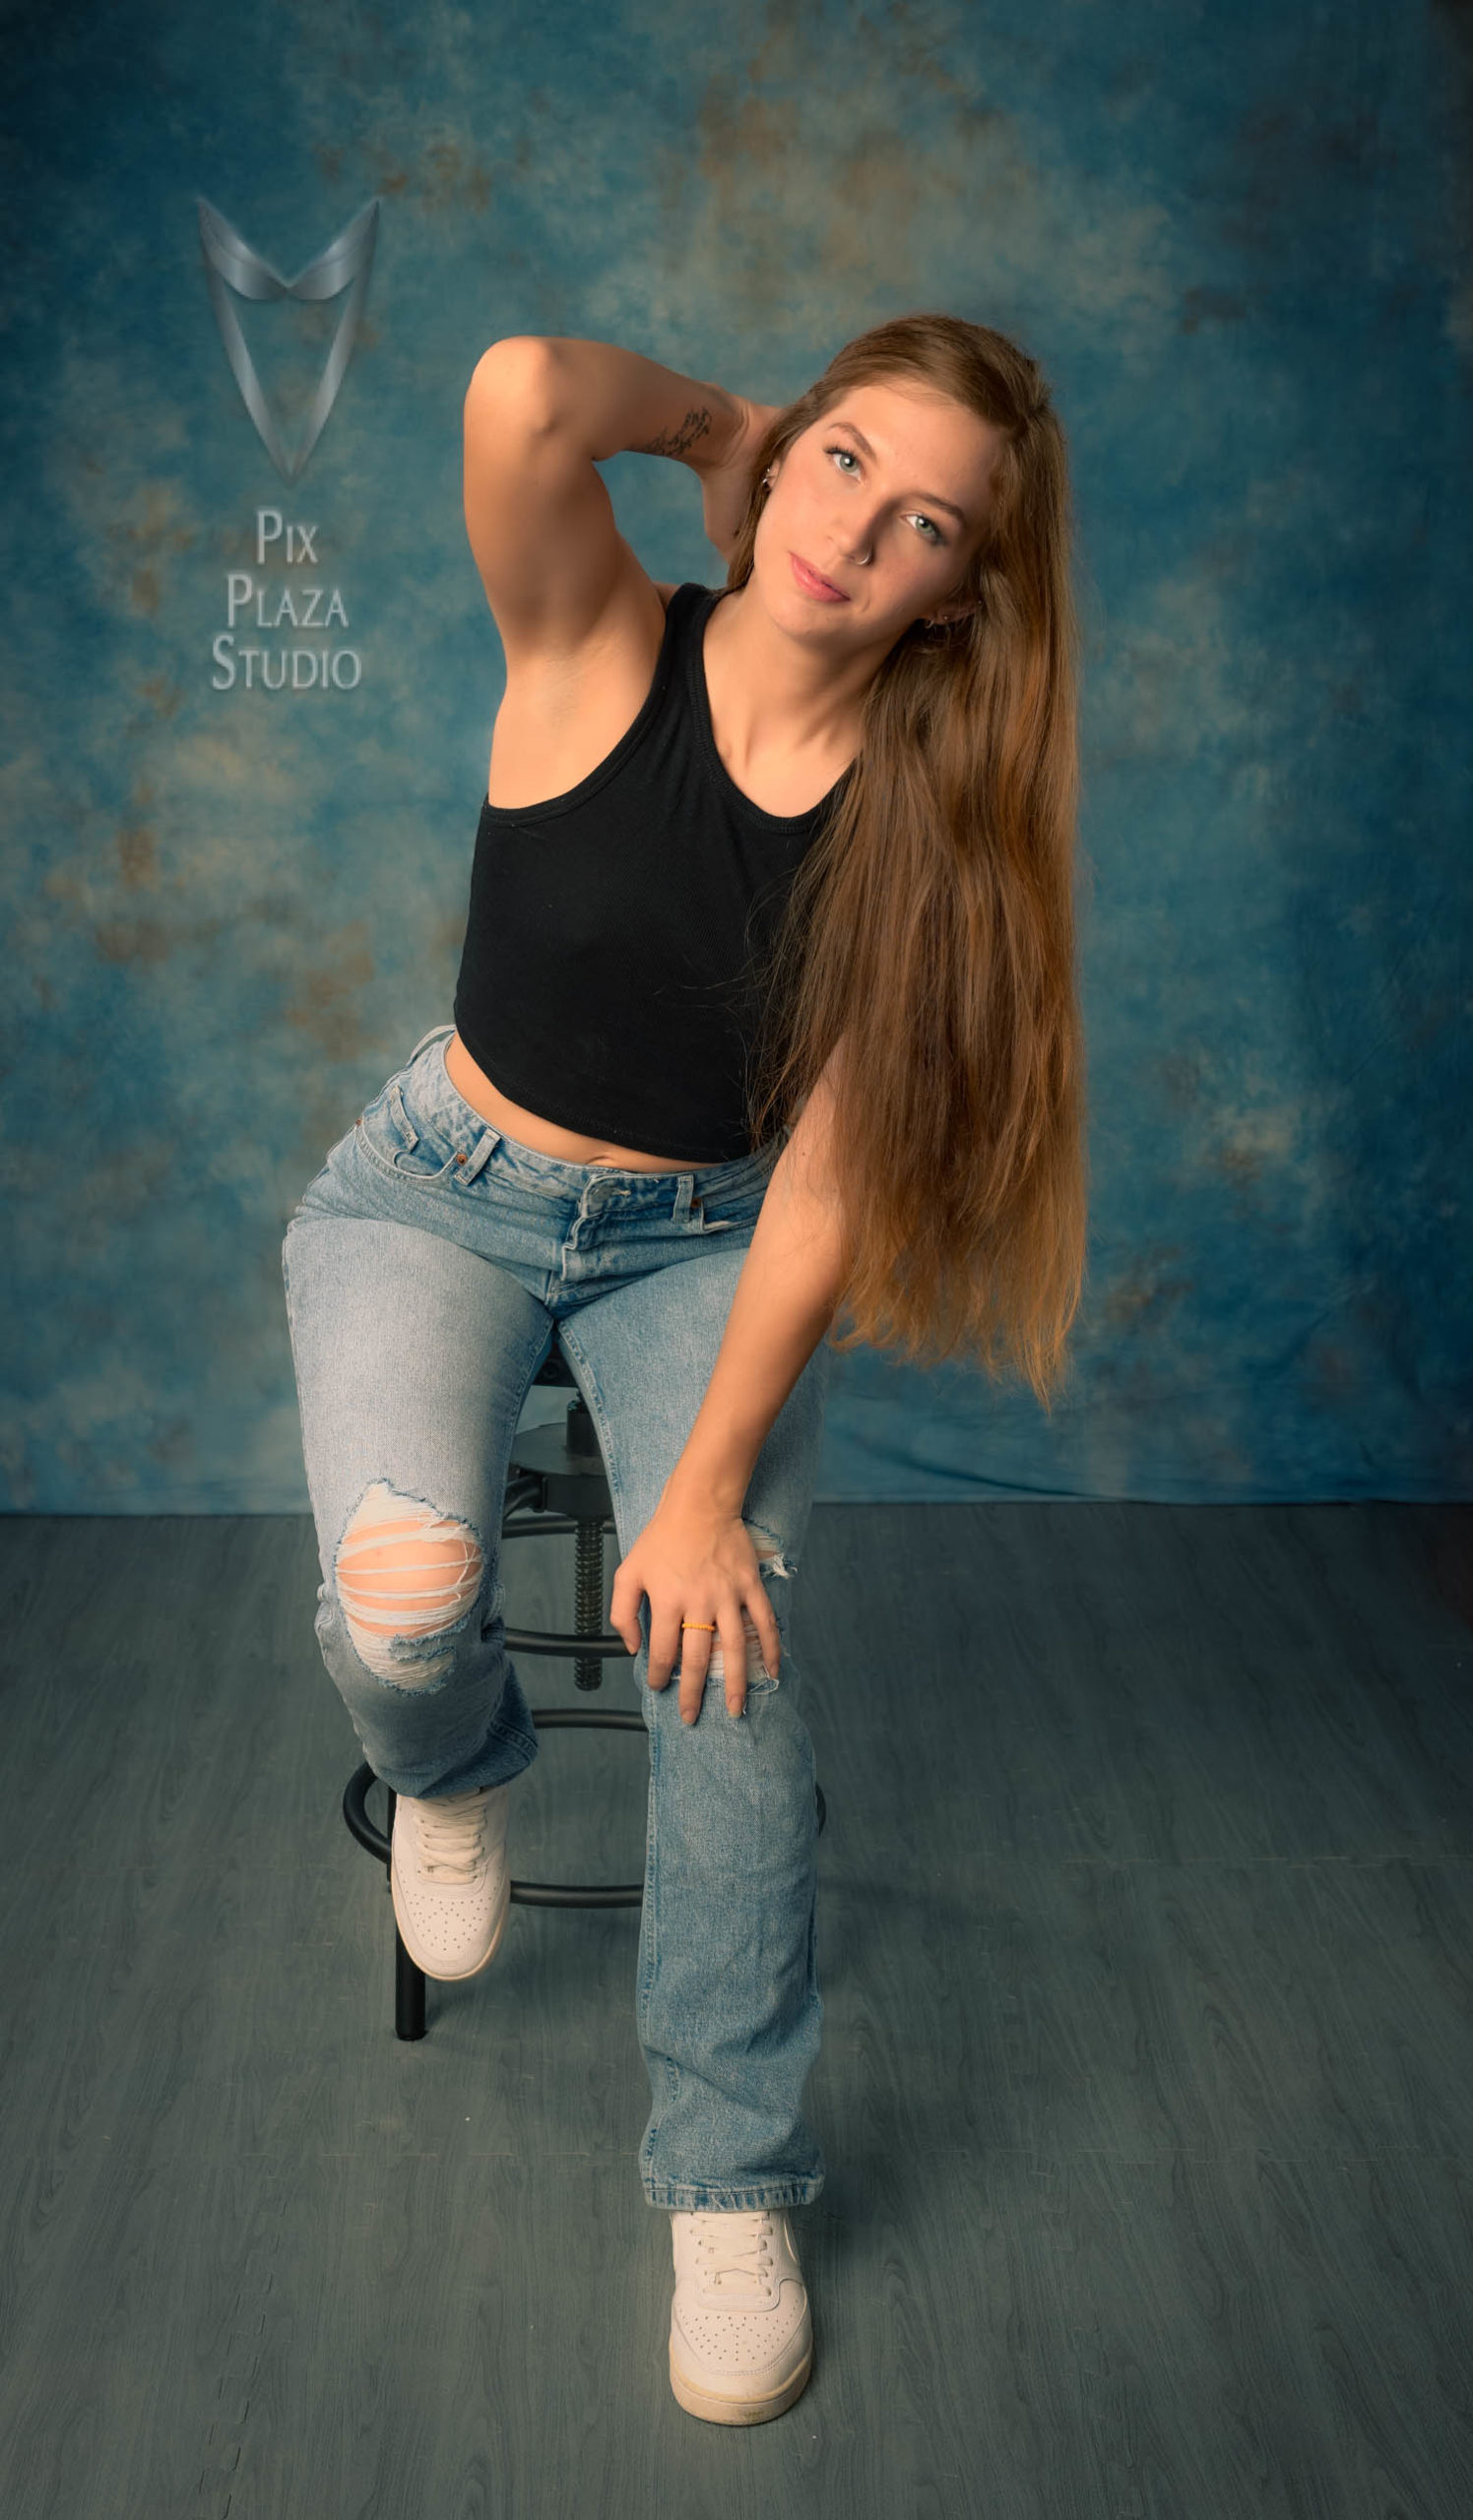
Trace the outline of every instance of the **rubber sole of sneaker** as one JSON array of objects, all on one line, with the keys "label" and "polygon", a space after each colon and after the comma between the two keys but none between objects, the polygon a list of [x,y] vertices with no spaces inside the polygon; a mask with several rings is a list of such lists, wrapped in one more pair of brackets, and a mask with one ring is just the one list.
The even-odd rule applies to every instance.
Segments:
[{"label": "rubber sole of sneaker", "polygon": [[747,2398],[712,2393],[690,2378],[677,2363],[672,2338],[670,2359],[671,2385],[675,2399],[684,2410],[701,2419],[733,2425],[750,2425],[770,2420],[784,2413],[801,2393],[809,2379],[812,2363],[811,2344],[801,2363],[780,2389],[764,2397]]},{"label": "rubber sole of sneaker", "polygon": [[[430,1963],[416,1949],[399,1912],[397,1898],[394,1902],[396,1922],[401,1940],[409,1957],[423,1974],[439,1983],[462,1983],[482,1973],[494,1960],[505,1933],[511,1902],[510,1878],[508,1874],[505,1893],[491,1941],[484,1955],[468,1970],[449,1972]],[[390,1879],[393,1892],[392,1850],[391,1850]]]}]

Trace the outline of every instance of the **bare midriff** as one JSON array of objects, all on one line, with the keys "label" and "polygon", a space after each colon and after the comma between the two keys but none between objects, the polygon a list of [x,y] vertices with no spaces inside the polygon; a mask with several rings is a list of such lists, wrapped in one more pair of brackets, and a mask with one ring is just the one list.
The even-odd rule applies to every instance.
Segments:
[{"label": "bare midriff", "polygon": [[445,1068],[457,1092],[480,1115],[519,1144],[567,1163],[657,1172],[709,1168],[710,1159],[672,1160],[571,1131],[516,1103],[500,1093],[473,1058],[456,1031],[445,1043]]}]

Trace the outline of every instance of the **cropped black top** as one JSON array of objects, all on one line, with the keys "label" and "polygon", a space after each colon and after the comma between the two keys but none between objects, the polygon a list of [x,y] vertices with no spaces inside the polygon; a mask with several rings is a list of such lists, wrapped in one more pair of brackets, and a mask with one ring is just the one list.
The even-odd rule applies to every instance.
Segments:
[{"label": "cropped black top", "polygon": [[638,717],[601,764],[567,792],[524,807],[495,807],[482,798],[472,871],[468,921],[453,1009],[456,1028],[476,1062],[508,1099],[563,1127],[654,1155],[717,1165],[751,1153],[745,1115],[747,1075],[762,1008],[766,967],[795,873],[852,774],[849,770],[808,813],[780,817],[757,807],[730,778],[715,744],[703,660],[704,625],[723,592],[688,581],[672,595],[654,679]]}]

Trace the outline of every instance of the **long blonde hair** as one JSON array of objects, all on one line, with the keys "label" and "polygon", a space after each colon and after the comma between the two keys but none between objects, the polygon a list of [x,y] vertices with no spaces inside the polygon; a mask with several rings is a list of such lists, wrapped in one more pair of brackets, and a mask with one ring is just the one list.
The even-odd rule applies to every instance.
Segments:
[{"label": "long blonde hair", "polygon": [[852,1260],[832,1348],[897,1348],[921,1362],[962,1354],[995,1379],[1009,1366],[1026,1375],[1047,1414],[1065,1369],[1065,1340],[1082,1296],[1087,1210],[1083,1039],[1076,994],[1073,882],[1077,797],[1077,625],[1069,580],[1069,492],[1065,442],[1037,363],[995,330],[943,314],[918,313],[877,324],[839,350],[816,383],[775,418],[754,455],[750,501],[727,568],[729,590],[750,576],[766,468],[851,388],[891,378],[940,390],[1001,432],[987,531],[957,597],[977,608],[947,627],[913,626],[896,641],[865,695],[856,768],[796,877],[776,945],[747,1096],[753,1146],[786,1132],[837,1047],[832,1154]]}]

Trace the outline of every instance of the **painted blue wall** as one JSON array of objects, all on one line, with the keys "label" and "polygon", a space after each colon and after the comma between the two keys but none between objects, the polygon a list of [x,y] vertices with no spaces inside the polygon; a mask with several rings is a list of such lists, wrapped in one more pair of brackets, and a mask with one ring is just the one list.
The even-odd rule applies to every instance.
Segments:
[{"label": "painted blue wall", "polygon": [[[270,0],[246,13],[122,0],[114,7],[6,10],[3,875],[8,939],[0,1041],[8,1365],[0,1494],[11,1511],[307,1510],[279,1264],[285,1222],[329,1146],[451,1000],[501,660],[459,515],[460,399],[480,348],[513,330],[608,338],[774,403],[800,392],[843,340],[889,313],[940,306],[1010,331],[1044,362],[1073,447],[1086,653],[1081,959],[1092,1100],[1090,1275],[1071,1392],[1046,1419],[1027,1390],[862,1352],[837,1365],[821,1499],[1070,1495],[1196,1499],[1473,1495],[1469,1198],[1469,38],[1467,11],[1414,0],[1062,5],[631,0],[391,11]],[[375,196],[382,209],[364,320],[335,410],[293,489],[275,473],[224,359],[198,243],[197,195],[290,277]],[[341,589],[355,690],[215,689],[228,571],[252,570],[258,507],[315,524],[319,582]],[[721,583],[690,473],[625,455],[605,468],[622,526],[654,576]],[[278,303],[241,309],[271,390],[301,409],[338,312]]]}]

